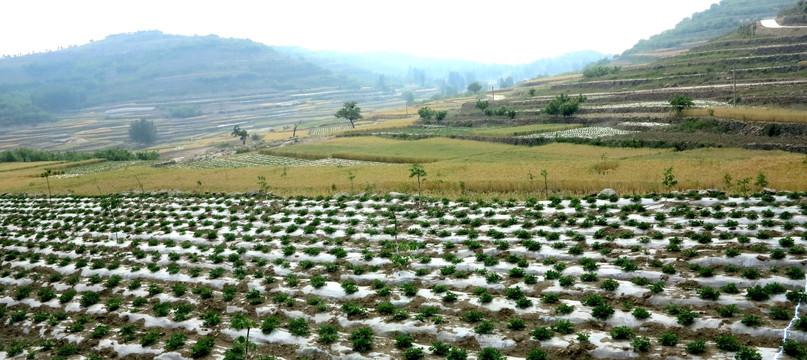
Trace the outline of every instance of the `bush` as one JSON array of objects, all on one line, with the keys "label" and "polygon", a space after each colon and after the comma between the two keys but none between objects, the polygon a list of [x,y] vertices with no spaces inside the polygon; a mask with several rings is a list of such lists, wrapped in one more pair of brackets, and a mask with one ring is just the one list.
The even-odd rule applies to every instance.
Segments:
[{"label": "bush", "polygon": [[447,356],[450,350],[450,346],[441,341],[437,341],[433,342],[431,347],[429,347],[429,351],[431,351],[433,355],[442,356]]},{"label": "bush", "polygon": [[265,334],[269,334],[275,329],[280,326],[280,320],[278,317],[274,316],[270,316],[270,317],[265,318],[261,326],[261,331]]},{"label": "bush", "polygon": [[547,353],[544,351],[540,349],[532,349],[527,352],[526,360],[543,360],[547,359]]},{"label": "bush", "polygon": [[761,325],[761,320],[758,316],[750,315],[746,315],[741,321],[741,323],[747,326],[752,327],[756,327]]},{"label": "bush", "polygon": [[210,354],[215,344],[215,339],[211,336],[200,338],[192,348],[191,353],[192,358],[199,358],[204,357]]},{"label": "bush", "polygon": [[717,309],[717,311],[721,317],[733,317],[735,313],[739,311],[739,310],[736,305],[732,304],[725,306]]},{"label": "bush", "polygon": [[349,338],[353,345],[353,350],[362,353],[366,352],[371,350],[373,346],[373,331],[368,327],[362,327],[352,332]]},{"label": "bush", "polygon": [[728,335],[723,335],[725,336],[720,336],[715,339],[715,341],[717,348],[723,351],[735,352],[740,350],[741,346],[738,340],[734,336]]},{"label": "bush", "polygon": [[505,358],[506,357],[502,356],[498,349],[490,347],[486,347],[481,350],[478,355],[477,359],[480,360],[504,360]]},{"label": "bush", "polygon": [[592,309],[592,316],[597,319],[602,320],[606,320],[615,313],[614,309],[610,306],[606,304],[602,304],[597,306]]},{"label": "bush", "polygon": [[155,344],[159,339],[162,335],[159,331],[155,330],[151,330],[142,336],[140,344],[145,347],[145,346],[149,346]]},{"label": "bush", "polygon": [[448,353],[446,357],[446,360],[466,360],[467,358],[467,354],[466,350],[452,347],[450,351]]},{"label": "bush", "polygon": [[686,347],[687,352],[693,354],[701,354],[705,352],[706,352],[706,344],[704,340],[696,340],[687,344]]},{"label": "bush", "polygon": [[627,326],[619,326],[614,328],[613,328],[610,333],[613,339],[617,340],[624,339],[631,339],[635,337],[635,336],[631,328]]},{"label": "bush", "polygon": [[289,320],[288,327],[289,333],[296,336],[307,336],[310,332],[306,320],[303,318],[297,318]]},{"label": "bush", "polygon": [[638,307],[634,309],[633,313],[632,313],[635,318],[641,320],[649,318],[651,315],[646,309],[639,307]]},{"label": "bush", "polygon": [[608,291],[615,291],[619,286],[619,282],[615,280],[611,279],[607,279],[602,283],[601,288]]},{"label": "bush", "polygon": [[184,346],[187,337],[184,333],[176,332],[171,335],[167,341],[166,339],[165,349],[171,351],[179,349]]},{"label": "bush", "polygon": [[544,341],[549,339],[553,337],[554,335],[554,331],[549,328],[545,327],[539,327],[532,331],[531,334],[536,340],[540,341]]},{"label": "bush", "polygon": [[552,100],[549,104],[544,107],[543,112],[550,115],[562,115],[566,117],[571,116],[579,110],[579,105],[586,100],[585,96],[580,95],[574,98],[571,98],[565,94],[560,94]]},{"label": "bush", "polygon": [[338,328],[335,326],[326,324],[319,328],[317,332],[319,336],[318,342],[325,344],[331,344],[338,339]]},{"label": "bush", "polygon": [[665,332],[667,333],[662,334],[660,338],[659,339],[659,343],[663,346],[676,346],[678,342],[678,337],[675,333]]},{"label": "bush", "polygon": [[426,356],[425,355],[422,348],[416,347],[411,347],[407,349],[406,349],[403,354],[403,358],[406,360],[417,360],[421,359]]},{"label": "bush", "polygon": [[399,333],[399,334],[395,336],[396,346],[397,348],[402,349],[407,349],[411,347],[414,340],[408,333]]},{"label": "bush", "polygon": [[631,343],[632,348],[633,347],[634,351],[641,352],[645,352],[649,350],[651,346],[651,343],[649,339],[645,337],[640,337],[642,338],[638,338],[634,339]]},{"label": "bush", "polygon": [[704,287],[698,292],[700,297],[705,300],[716,300],[720,297],[720,292],[710,287]]}]

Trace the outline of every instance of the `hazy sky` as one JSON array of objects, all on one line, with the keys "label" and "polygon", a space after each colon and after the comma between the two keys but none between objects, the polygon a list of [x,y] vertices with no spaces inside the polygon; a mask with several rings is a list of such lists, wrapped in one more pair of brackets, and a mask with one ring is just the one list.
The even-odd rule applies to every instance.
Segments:
[{"label": "hazy sky", "polygon": [[577,50],[595,50],[605,53],[619,53],[629,48],[639,40],[673,27],[679,20],[706,9],[717,0],[526,0],[467,1],[421,0],[398,1],[320,0],[249,1],[241,0],[214,1],[136,0],[4,0],[0,9],[0,55],[13,55],[83,44],[112,34],[145,30],[160,30],[169,34],[200,35],[215,34],[224,37],[247,38],[270,45],[296,45],[315,50],[364,51],[396,51],[429,57],[467,59],[490,63],[524,63]]}]

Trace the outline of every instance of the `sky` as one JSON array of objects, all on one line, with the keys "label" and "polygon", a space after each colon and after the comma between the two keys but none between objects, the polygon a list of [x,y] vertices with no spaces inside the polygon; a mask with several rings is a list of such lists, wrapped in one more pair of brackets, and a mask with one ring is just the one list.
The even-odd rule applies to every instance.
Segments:
[{"label": "sky", "polygon": [[0,55],[17,55],[56,49],[100,40],[112,34],[151,30],[180,35],[216,35],[227,38],[246,38],[269,45],[298,46],[314,50],[330,50],[350,52],[381,51],[402,52],[424,57],[474,60],[485,63],[519,64],[582,50],[594,50],[608,54],[617,54],[631,47],[639,40],[674,27],[676,23],[695,12],[707,9],[717,0],[527,0],[466,1],[426,0],[391,1],[385,0],[262,0],[193,1],[177,0],[4,0],[0,14]]}]

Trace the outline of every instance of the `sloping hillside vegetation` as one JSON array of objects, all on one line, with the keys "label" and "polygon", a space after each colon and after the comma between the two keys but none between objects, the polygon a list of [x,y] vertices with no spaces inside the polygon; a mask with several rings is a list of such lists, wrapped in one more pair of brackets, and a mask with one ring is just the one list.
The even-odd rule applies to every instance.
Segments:
[{"label": "sloping hillside vegetation", "polygon": [[772,0],[768,1],[746,0],[723,0],[718,4],[714,4],[707,10],[696,13],[678,23],[674,28],[640,41],[632,48],[624,52],[618,59],[625,62],[639,62],[651,60],[661,53],[671,50],[690,48],[695,45],[721,36],[732,31],[745,24],[776,16],[778,12],[790,7],[794,4],[794,0]]}]

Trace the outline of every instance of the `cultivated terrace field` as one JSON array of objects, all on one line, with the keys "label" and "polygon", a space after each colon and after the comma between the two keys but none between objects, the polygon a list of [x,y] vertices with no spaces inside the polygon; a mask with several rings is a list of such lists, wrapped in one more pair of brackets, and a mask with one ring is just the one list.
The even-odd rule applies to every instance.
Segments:
[{"label": "cultivated terrace field", "polygon": [[673,358],[804,358],[807,354],[807,323],[805,283],[807,193],[769,193],[730,197],[705,191],[661,196],[625,196],[603,193],[599,197],[477,201],[410,197],[403,194],[276,198],[259,193],[222,195],[183,195],[156,193],[96,197],[4,195],[0,200],[0,323],[0,344],[5,358],[144,358],[307,359],[346,358],[414,359]]}]

